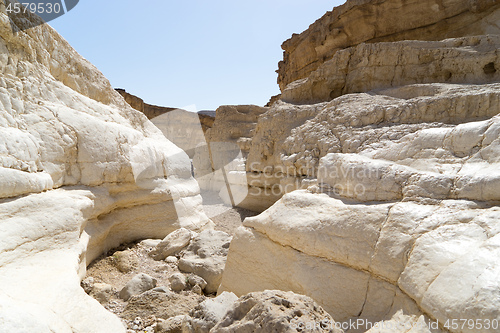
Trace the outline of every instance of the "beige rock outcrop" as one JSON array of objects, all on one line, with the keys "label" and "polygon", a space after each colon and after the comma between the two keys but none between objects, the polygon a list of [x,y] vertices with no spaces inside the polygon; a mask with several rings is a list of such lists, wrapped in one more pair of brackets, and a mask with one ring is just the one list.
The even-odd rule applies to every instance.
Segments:
[{"label": "beige rock outcrop", "polygon": [[295,34],[281,45],[284,51],[283,61],[279,63],[278,80],[281,90],[294,81],[306,78],[326,61],[332,59],[336,52],[362,43],[385,42],[392,42],[404,40],[423,40],[434,41],[450,38],[490,34],[500,34],[500,29],[497,23],[500,19],[500,2],[496,0],[454,0],[448,1],[426,0],[413,0],[409,1],[393,0],[348,0],[344,5],[335,8],[314,23],[306,30],[300,34]]},{"label": "beige rock outcrop", "polygon": [[[419,195],[412,190],[417,181],[422,187],[424,179],[432,179],[442,184],[436,188],[426,185],[428,198],[440,199],[452,197],[465,198],[458,189],[452,195],[450,186],[462,176],[456,174],[463,166],[475,160],[467,160],[480,149],[482,134],[490,127],[492,132],[497,120],[484,121],[500,112],[500,85],[495,83],[484,85],[429,84],[410,85],[362,94],[351,94],[340,97],[330,102],[310,105],[292,105],[279,102],[260,118],[247,161],[247,171],[252,177],[249,185],[262,189],[256,196],[266,192],[274,194],[277,199],[284,193],[316,184],[321,159],[328,154],[332,154],[323,164],[321,179],[324,184],[345,192],[345,197],[361,200],[394,200]],[[385,189],[381,188],[376,178],[398,173],[399,180]],[[354,195],[356,186],[363,186],[363,194],[359,196]],[[480,195],[466,198],[482,200]],[[374,155],[378,161],[368,162]],[[395,157],[406,151],[405,157]],[[398,165],[387,161],[400,161]],[[490,195],[482,199],[493,200]],[[434,154],[429,153],[431,149],[436,149]],[[492,143],[491,138],[483,143]]]},{"label": "beige rock outcrop", "polygon": [[207,143],[209,147],[199,147],[193,159],[195,176],[202,189],[219,192],[226,203],[252,209],[263,209],[270,206],[266,204],[262,205],[262,200],[254,201],[255,196],[250,196],[246,171],[246,159],[251,146],[256,124],[261,115],[267,112],[269,108],[252,105],[240,105],[238,106],[220,106],[216,112],[216,119],[212,128],[206,132]]},{"label": "beige rock outcrop", "polygon": [[[79,284],[88,264],[101,253],[122,243],[144,238],[162,238],[179,227],[198,231],[211,225],[202,210],[198,185],[191,175],[189,157],[172,143],[143,115],[130,107],[97,69],[73,50],[48,24],[13,33],[3,2],[0,7],[0,237],[0,330],[8,332],[126,332],[120,320],[85,293]],[[21,16],[13,16],[13,23],[20,25],[28,23]]]},{"label": "beige rock outcrop", "polygon": [[[363,94],[344,95],[328,103],[305,105],[277,104],[259,120],[247,165],[263,178],[280,184],[282,193],[290,192],[258,217],[247,218],[232,241],[220,290],[232,291],[238,295],[268,289],[290,290],[310,296],[327,310],[336,321],[363,319],[372,323],[390,319],[401,310],[407,315],[446,322],[455,318],[467,318],[477,321],[499,321],[497,295],[500,289],[496,262],[500,195],[499,171],[500,85],[495,83],[483,85],[427,84],[411,85]],[[474,327],[461,330],[450,328],[449,332],[487,332],[485,328]],[[279,131],[269,130],[278,124]],[[292,191],[302,187],[308,190]]]},{"label": "beige rock outcrop", "polygon": [[215,333],[230,332],[240,333],[247,332],[265,333],[263,332],[280,332],[289,333],[301,331],[315,333],[325,332],[332,333],[343,333],[343,331],[335,327],[335,322],[329,314],[327,313],[310,298],[302,295],[298,295],[291,292],[285,292],[277,290],[267,290],[263,292],[251,293],[242,297],[236,301],[218,324],[210,330]]},{"label": "beige rock outcrop", "polygon": [[137,96],[128,93],[125,89],[117,88],[116,90],[125,100],[130,106],[139,111],[143,113],[150,119],[160,116],[171,111],[176,110],[176,108],[158,106],[145,103],[143,99]]},{"label": "beige rock outcrop", "polygon": [[215,120],[213,112],[207,111],[202,111],[197,113],[179,109],[157,106],[145,103],[142,99],[134,95],[128,93],[123,89],[116,89],[124,98],[126,102],[135,109],[144,113],[165,136],[169,140],[186,152],[190,158],[194,157],[196,147],[206,145],[205,132],[212,127]]},{"label": "beige rock outcrop", "polygon": [[364,44],[336,52],[332,59],[323,63],[305,78],[291,83],[283,90],[281,98],[284,102],[308,104],[329,101],[344,94],[364,92],[412,84],[437,82],[446,83],[481,84],[500,81],[500,56],[499,51],[500,39],[498,35],[456,38],[440,41],[404,41],[389,43],[380,43]]}]

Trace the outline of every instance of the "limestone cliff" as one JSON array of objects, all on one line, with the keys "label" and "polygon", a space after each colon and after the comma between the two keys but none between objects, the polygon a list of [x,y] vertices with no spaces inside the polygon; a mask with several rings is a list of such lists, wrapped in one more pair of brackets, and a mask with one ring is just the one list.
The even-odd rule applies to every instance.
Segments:
[{"label": "limestone cliff", "polygon": [[323,63],[305,79],[295,81],[287,86],[282,93],[281,99],[286,102],[307,104],[328,101],[345,94],[356,93],[420,83],[437,83],[480,84],[500,81],[500,56],[499,52],[500,38],[496,35],[458,38],[432,42],[420,41],[402,41],[390,43],[382,43],[362,44],[356,47],[344,49],[335,53],[332,59]]},{"label": "limestone cliff", "polygon": [[[390,319],[399,312],[445,322],[454,318],[469,318],[476,321],[499,321],[497,294],[500,290],[498,279],[498,222],[500,218],[499,165],[500,83],[481,85],[426,84],[409,85],[366,94],[349,94],[325,103],[310,105],[279,104],[260,117],[247,163],[252,174],[260,174],[260,179],[249,185],[261,190],[254,199],[268,200],[269,196],[262,189],[277,189],[286,195],[256,218],[247,218],[232,241],[220,291],[232,291],[239,295],[267,289],[289,290],[310,296],[326,309],[336,321],[363,319],[372,322]],[[464,330],[449,328],[449,332],[489,332],[473,326]]]},{"label": "limestone cliff", "polygon": [[161,115],[169,112],[175,110],[175,108],[164,107],[152,105],[144,102],[144,100],[138,97],[127,92],[125,89],[117,88],[116,90],[125,100],[130,106],[139,111],[143,113],[150,119],[154,118]]},{"label": "limestone cliff", "polygon": [[[80,286],[80,279],[89,263],[103,252],[124,242],[151,237],[161,238],[181,226],[194,230],[210,227],[210,222],[202,211],[198,185],[191,175],[189,157],[166,138],[144,115],[130,107],[96,68],[71,48],[65,40],[46,24],[24,30],[12,29],[2,1],[0,10],[0,240],[0,332],[126,332],[120,321],[86,294]],[[13,24],[22,29],[30,20],[21,14],[13,17]]]},{"label": "limestone cliff", "polygon": [[[440,325],[432,332],[485,333],[492,330],[476,323],[499,321],[499,299],[500,183],[500,84],[498,52],[500,44],[497,28],[498,5],[496,1],[473,1],[423,2],[381,1],[349,1],[313,24],[309,30],[285,43],[288,54],[279,80],[288,85],[281,96],[258,120],[246,164],[254,201],[281,198],[259,216],[247,218],[231,243],[220,291],[232,291],[238,295],[269,289],[289,290],[310,296],[328,311],[335,321],[402,322],[406,314],[414,321],[439,321]],[[455,318],[466,318],[476,324],[467,327],[448,324]],[[426,328],[409,330],[373,329],[369,332],[431,332]],[[351,332],[365,332],[370,327],[358,327]],[[424,9],[436,11],[436,15],[424,15]],[[329,37],[335,28],[339,36],[349,37]]]},{"label": "limestone cliff", "polygon": [[500,19],[500,0],[454,0],[450,1],[430,0],[413,0],[409,1],[393,0],[349,0],[343,5],[335,8],[314,23],[305,31],[300,34],[295,34],[281,45],[284,51],[283,61],[279,63],[278,82],[282,91],[289,84],[296,80],[306,78],[312,72],[316,70],[326,61],[331,59],[337,51],[363,43],[384,42],[391,42],[405,40],[421,40],[434,41],[457,37],[500,33],[498,23]]}]

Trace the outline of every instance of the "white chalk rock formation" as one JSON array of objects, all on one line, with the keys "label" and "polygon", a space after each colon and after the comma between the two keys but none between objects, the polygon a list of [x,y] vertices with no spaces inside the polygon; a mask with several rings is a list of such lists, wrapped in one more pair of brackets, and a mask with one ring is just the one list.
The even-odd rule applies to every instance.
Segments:
[{"label": "white chalk rock formation", "polygon": [[[318,176],[324,185],[329,185],[343,196],[364,201],[375,200],[398,199],[408,196],[418,196],[414,182],[418,182],[425,192],[421,196],[436,199],[452,197],[484,200],[493,200],[495,195],[489,192],[478,195],[475,183],[465,186],[466,179],[474,178],[474,165],[480,162],[481,156],[494,163],[494,158],[476,154],[479,150],[490,151],[487,147],[493,142],[497,119],[492,117],[500,112],[500,83],[480,85],[434,83],[412,85],[373,91],[368,93],[344,95],[329,102],[310,105],[293,105],[279,102],[260,118],[247,163],[247,171],[253,178],[249,185],[260,189],[260,193],[271,192],[278,198],[284,193],[316,184]],[[464,188],[450,193],[452,180],[462,178]],[[385,187],[376,180],[383,175],[394,179]],[[431,178],[440,185],[435,187],[429,183],[425,185],[423,181]],[[483,141],[482,134],[488,134],[487,139]],[[271,130],[278,127],[278,131]]]},{"label": "white chalk rock formation", "polygon": [[[500,90],[497,84],[474,87],[432,85],[425,88],[443,88],[445,93],[424,97],[409,98],[416,104],[411,105],[400,95],[411,92],[412,87],[390,90],[386,96],[355,95],[342,97],[328,104],[321,104],[326,108],[318,116],[293,131],[294,141],[283,142],[283,148],[294,142],[302,142],[302,156],[279,154],[282,166],[291,159],[296,159],[290,166],[317,180],[318,185],[287,194],[272,207],[257,217],[246,219],[232,242],[220,291],[227,290],[240,295],[259,290],[278,288],[311,296],[338,321],[361,318],[374,322],[389,319],[401,309],[408,314],[438,319],[442,323],[455,318],[469,318],[475,320],[500,320],[497,295],[500,291],[497,266],[500,210],[499,138],[500,116],[490,117],[500,112],[497,101]],[[316,139],[321,133],[332,152],[321,158],[327,152]],[[465,330],[450,329],[451,332],[488,332],[476,326]],[[421,122],[430,116],[434,106],[436,123]],[[403,124],[392,121],[394,113],[409,123]],[[491,117],[486,120],[453,124],[461,121]],[[487,107],[475,103],[483,98],[488,101]],[[420,104],[420,113],[411,113]],[[361,109],[359,102],[364,100],[366,107]]]},{"label": "white chalk rock formation", "polygon": [[[500,83],[474,84],[433,83],[432,76],[429,82],[378,89],[362,93],[344,95],[331,101],[308,105],[295,105],[279,102],[260,118],[248,157],[247,170],[261,176],[260,188],[278,186],[284,196],[261,215],[246,219],[232,241],[219,293],[228,290],[239,296],[268,289],[289,290],[312,297],[338,322],[353,320],[417,323],[437,319],[445,331],[456,333],[488,332],[489,328],[476,324],[465,327],[452,325],[453,319],[466,318],[476,323],[500,321],[499,243],[500,195]],[[474,75],[485,75],[483,62],[477,61],[477,70]],[[469,45],[472,58],[481,59],[481,52]],[[496,36],[475,38],[478,42],[487,40],[499,42]],[[368,60],[382,59],[383,51]],[[414,327],[413,331],[428,332]],[[325,74],[325,83],[331,77]],[[444,60],[438,64],[450,64]]]},{"label": "white chalk rock formation", "polygon": [[[73,50],[48,24],[14,33],[2,2],[0,10],[0,240],[0,319],[2,332],[126,332],[120,320],[102,307],[84,292],[79,283],[85,272],[86,265],[103,252],[122,243],[143,238],[162,238],[179,227],[200,230],[209,225],[209,221],[202,211],[198,185],[191,177],[189,159],[181,150],[167,140],[144,116],[130,107],[97,69]],[[27,22],[21,15],[13,18],[12,23],[21,26]]]},{"label": "white chalk rock formation", "polygon": [[[373,322],[389,319],[399,310],[412,315],[426,315],[443,323],[452,318],[468,318],[476,320],[500,320],[496,295],[500,289],[496,259],[499,255],[497,247],[499,208],[491,204],[460,200],[444,200],[438,205],[427,205],[417,202],[408,202],[369,204],[347,203],[324,194],[313,194],[306,191],[296,191],[286,195],[275,205],[257,217],[247,219],[232,242],[220,291],[227,290],[242,295],[253,291],[276,288],[293,291],[310,296],[321,305],[338,321],[361,318]],[[475,327],[463,332],[488,332]]]}]

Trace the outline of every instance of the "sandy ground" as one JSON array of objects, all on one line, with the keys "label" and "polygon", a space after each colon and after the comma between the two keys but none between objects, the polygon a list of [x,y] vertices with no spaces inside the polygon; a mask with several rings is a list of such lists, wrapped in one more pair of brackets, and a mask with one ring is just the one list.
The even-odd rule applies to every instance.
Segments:
[{"label": "sandy ground", "polygon": [[[165,261],[155,261],[148,254],[153,248],[155,242],[147,241],[123,244],[123,245],[104,254],[89,265],[86,278],[83,283],[93,296],[110,311],[121,317],[130,332],[153,332],[157,321],[167,317],[186,314],[198,304],[208,297],[212,297],[216,295],[200,295],[190,290],[173,293],[165,299],[165,306],[156,304],[157,300],[141,299],[126,302],[120,299],[118,295],[120,290],[137,274],[144,273],[157,280],[157,287],[164,287],[168,290],[169,283],[168,278],[173,274],[178,272],[177,263],[169,263]],[[248,210],[225,205],[215,192],[203,192],[204,208],[207,215],[215,224],[215,229],[234,235],[235,230],[242,225],[242,221],[247,217],[257,215],[257,213]],[[97,288],[88,288],[89,280],[91,285],[104,284],[111,286],[113,290],[98,295]],[[156,303],[155,306],[142,306],[137,304]]]}]

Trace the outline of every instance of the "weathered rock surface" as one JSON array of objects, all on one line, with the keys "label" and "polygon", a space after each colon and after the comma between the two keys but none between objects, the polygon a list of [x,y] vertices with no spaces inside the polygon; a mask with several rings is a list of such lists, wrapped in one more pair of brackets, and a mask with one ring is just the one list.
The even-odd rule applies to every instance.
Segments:
[{"label": "weathered rock surface", "polygon": [[195,176],[202,189],[219,192],[221,197],[226,203],[250,209],[255,204],[252,197],[247,194],[249,190],[247,176],[245,172],[245,162],[250,148],[254,130],[260,115],[266,112],[269,108],[250,105],[241,105],[237,106],[222,106],[217,109],[216,121],[211,129],[205,134],[209,148],[197,149],[193,161]]},{"label": "weathered rock surface", "polygon": [[208,299],[198,305],[184,320],[182,327],[184,333],[232,332],[323,332],[340,333],[344,331],[335,327],[335,323],[331,316],[310,298],[290,292],[286,292],[275,290],[267,290],[263,292],[250,293],[238,299],[235,294],[224,292],[213,299]]},{"label": "weathered rock surface", "polygon": [[169,277],[170,287],[172,290],[178,292],[184,290],[187,286],[186,277],[181,273],[176,273]]},{"label": "weathered rock surface", "polygon": [[[496,245],[499,208],[490,204],[455,200],[442,201],[439,205],[425,205],[414,202],[363,205],[355,203],[349,204],[322,194],[312,194],[305,191],[295,191],[284,196],[278,203],[258,217],[246,219],[245,226],[239,230],[232,243],[220,291],[229,290],[241,295],[257,290],[277,288],[299,292],[311,296],[338,321],[360,317],[374,322],[391,318],[400,308],[412,315],[427,315],[442,322],[457,317],[486,320],[498,320],[498,304],[495,296],[500,287],[495,276],[497,268],[492,263],[498,256]],[[476,328],[465,332],[487,332]],[[468,292],[456,293],[456,288]]]},{"label": "weathered rock surface", "polygon": [[144,100],[139,97],[126,92],[126,90],[118,88],[116,90],[125,100],[130,106],[146,115],[148,119],[152,119],[159,116],[163,115],[171,111],[176,110],[176,108],[156,106],[144,102]]},{"label": "weathered rock surface", "polygon": [[189,245],[192,237],[192,233],[189,229],[181,228],[166,236],[149,254],[156,260],[163,260],[170,256],[176,254],[185,247]]},{"label": "weathered rock surface", "polygon": [[[437,319],[442,324],[455,318],[467,318],[476,321],[500,321],[498,295],[500,291],[498,260],[499,219],[500,97],[498,50],[500,39],[496,35],[457,38],[440,41],[408,41],[364,44],[332,53],[333,60],[324,59],[314,70],[305,68],[306,74],[297,69],[289,70],[307,78],[290,84],[281,97],[294,103],[277,102],[259,118],[246,164],[247,174],[253,174],[251,188],[275,190],[275,198],[283,197],[259,216],[247,218],[231,243],[225,270],[219,292],[230,291],[239,296],[268,289],[289,290],[312,297],[337,321],[359,320],[412,325]],[[452,26],[469,15],[481,15],[463,35],[473,34],[474,29],[498,29],[487,22],[498,13],[496,1],[474,4],[486,6],[474,13],[462,12],[446,22]],[[380,13],[377,21],[386,15],[387,6],[396,5],[396,1],[350,1],[345,6],[346,11],[339,21],[346,20],[355,10]],[[487,328],[474,325],[470,327],[449,327],[448,332],[487,332]],[[417,2],[398,3],[394,11],[416,8]],[[402,327],[401,332],[430,332],[426,327]],[[437,26],[429,25],[427,39],[438,38]],[[394,22],[394,41],[406,36]],[[298,48],[296,57],[308,58]],[[442,6],[452,9],[454,1]],[[382,21],[372,29],[376,29],[387,23]],[[261,192],[255,197],[270,198]],[[388,331],[374,329],[370,332]]]},{"label": "weathered rock surface", "polygon": [[[482,320],[499,320],[496,295],[500,290],[496,265],[499,210],[498,179],[498,131],[500,120],[497,99],[499,89],[497,84],[479,86],[409,86],[390,90],[387,97],[361,94],[345,96],[324,105],[326,111],[293,131],[291,144],[300,142],[303,155],[298,157],[281,152],[275,155],[284,166],[288,158],[296,158],[291,168],[319,182],[307,191],[297,191],[287,194],[272,207],[257,217],[247,218],[232,242],[220,291],[227,290],[243,295],[251,291],[278,288],[310,295],[338,321],[362,317],[373,322],[391,318],[400,308],[412,315],[438,319],[441,323],[460,317]],[[403,104],[393,105],[395,95],[400,98],[415,89],[414,93],[440,88],[443,93],[409,99],[415,103],[410,108],[402,98]],[[394,112],[402,116],[423,99],[428,99],[414,116],[404,116],[396,121],[386,121]],[[332,151],[323,158],[320,136]],[[461,331],[451,328],[450,332],[484,332],[488,331],[475,327]],[[482,92],[486,92],[487,106],[469,102],[481,100]],[[365,98],[371,101],[363,107],[356,102]],[[425,122],[434,112],[437,123]],[[319,173],[315,173],[317,163],[310,157],[319,158]],[[301,157],[310,164],[298,163]],[[340,108],[327,109],[334,104]],[[431,106],[442,105],[433,111]],[[463,101],[456,105],[456,97]],[[457,288],[466,292],[456,293]]]},{"label": "weathered rock surface", "polygon": [[207,333],[220,321],[225,317],[227,313],[238,299],[238,298],[234,293],[223,292],[215,298],[206,300],[196,306],[196,308],[190,312],[190,316],[186,317],[182,325],[185,333]]},{"label": "weathered rock surface", "polygon": [[194,112],[184,111],[186,110],[176,109],[155,117],[151,120],[156,127],[160,129],[167,139],[185,151],[191,159],[193,158],[196,152],[197,147],[206,145],[205,131],[208,130],[206,123],[203,119],[206,119],[207,117]]},{"label": "weathered rock surface", "polygon": [[412,84],[440,82],[444,83],[481,84],[500,81],[500,57],[498,51],[500,43],[500,35],[455,38],[441,41],[404,41],[389,43],[380,43],[364,44],[336,52],[332,59],[325,62],[305,78],[291,83],[283,90],[281,98],[284,102],[309,104],[331,100],[345,94],[363,92]]},{"label": "weathered rock surface", "polygon": [[125,273],[132,271],[134,268],[138,266],[138,264],[137,260],[130,250],[126,250],[124,251],[116,251],[113,255],[114,262],[116,267],[120,272]]},{"label": "weathered rock surface", "polygon": [[186,315],[198,304],[204,299],[204,296],[192,295],[189,297],[183,296],[176,293],[172,293],[156,292],[152,290],[130,298],[122,314],[123,317],[132,320],[137,317],[146,318],[153,315],[157,318],[162,319],[167,319],[178,316]]},{"label": "weathered rock surface", "polygon": [[116,290],[111,285],[103,283],[94,283],[92,287],[90,294],[93,297],[102,304],[103,304],[107,303],[110,299],[116,292]]},{"label": "weathered rock surface", "polygon": [[181,315],[173,317],[166,319],[168,320],[162,320],[160,319],[155,329],[155,333],[182,333],[182,325],[186,317],[186,315]]},{"label": "weathered rock surface", "polygon": [[207,282],[202,278],[199,276],[192,274],[188,277],[188,282],[190,286],[199,286],[201,290],[205,289],[206,285],[207,287]]},{"label": "weathered rock surface", "polygon": [[178,266],[181,271],[193,273],[203,278],[207,283],[205,289],[207,293],[212,293],[216,292],[220,284],[226,261],[227,254],[232,237],[225,232],[212,230],[206,230],[201,232],[198,236],[193,239],[191,243],[182,255],[179,261]]},{"label": "weathered rock surface", "polygon": [[[164,107],[152,105],[144,102],[141,98],[131,94],[124,89],[118,88],[116,90],[125,100],[130,106],[146,115],[148,119],[152,119],[165,114],[172,111],[177,110],[186,111],[180,109],[168,107]],[[212,127],[215,120],[215,111],[202,110],[197,113],[203,129],[203,132],[205,132]]]},{"label": "weathered rock surface", "polygon": [[[433,199],[458,198],[493,200],[495,195],[487,194],[466,195],[461,186],[472,188],[473,184],[465,185],[464,181],[458,182],[463,177],[473,179],[474,168],[461,168],[465,165],[477,165],[482,149],[490,150],[489,145],[493,144],[497,118],[487,120],[500,112],[500,85],[496,83],[483,85],[427,84],[411,85],[372,92],[368,94],[351,94],[337,98],[330,102],[311,105],[294,105],[279,103],[263,116],[257,126],[246,169],[254,175],[249,185],[273,191],[277,198],[284,193],[314,185],[318,176],[324,185],[328,185],[343,196],[364,201],[377,200],[390,200],[420,196]],[[385,181],[386,185],[377,180],[381,176],[393,178]],[[427,193],[418,193],[415,182]],[[453,190],[450,186],[454,181],[459,187]],[[489,133],[487,141],[482,138],[483,133]],[[280,131],[271,130],[280,125]],[[322,163],[321,172],[317,174]]]},{"label": "weathered rock surface", "polygon": [[122,289],[119,294],[120,298],[126,301],[132,296],[140,295],[141,294],[156,287],[157,280],[146,274],[142,273],[133,277]]},{"label": "weathered rock surface", "polygon": [[305,31],[300,34],[295,34],[288,40],[283,43],[284,56],[279,65],[278,76],[278,82],[282,91],[286,86],[294,81],[308,77],[310,73],[316,70],[326,61],[332,59],[336,52],[362,43],[383,42],[392,42],[404,40],[425,40],[432,41],[458,37],[491,34],[500,34],[500,29],[497,24],[500,20],[500,3],[496,0],[478,0],[470,1],[454,0],[450,1],[422,0],[403,1],[397,0],[349,0],[343,5],[335,8],[314,23]]},{"label": "weathered rock surface", "polygon": [[311,298],[289,292],[267,290],[269,291],[251,293],[242,297],[235,302],[221,321],[210,330],[210,332],[292,332],[302,331],[307,332],[319,332],[342,333],[342,330],[335,328],[335,323],[332,317],[312,300]]},{"label": "weathered rock surface", "polygon": [[123,89],[116,89],[117,92],[120,93],[127,103],[135,109],[143,113],[160,129],[167,139],[185,151],[191,159],[195,155],[195,147],[206,144],[204,133],[213,126],[215,119],[215,115],[213,111],[201,111],[197,113],[175,108],[157,106],[146,103],[140,98],[127,92]]},{"label": "weathered rock surface", "polygon": [[[189,159],[182,151],[167,140],[143,115],[129,107],[99,71],[79,55],[47,24],[13,34],[3,2],[0,6],[0,189],[0,313],[2,330],[14,332],[22,328],[30,332],[126,332],[120,320],[107,311],[80,288],[80,280],[85,274],[86,265],[103,252],[122,243],[144,238],[161,238],[182,226],[197,231],[210,225],[202,210],[198,186],[191,176]],[[27,23],[22,16],[12,18],[14,24],[22,25]]]}]

